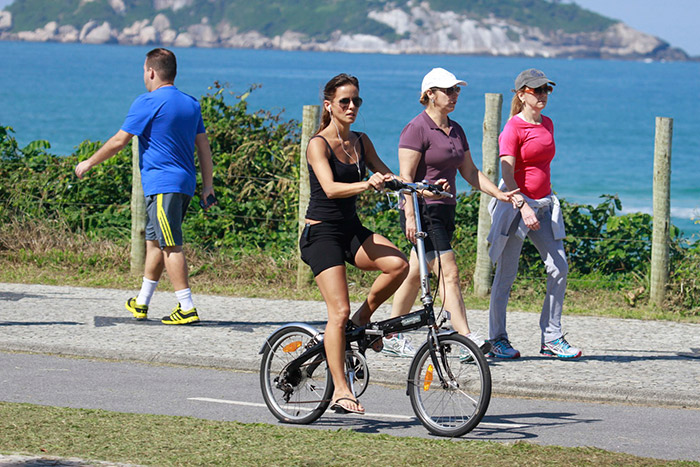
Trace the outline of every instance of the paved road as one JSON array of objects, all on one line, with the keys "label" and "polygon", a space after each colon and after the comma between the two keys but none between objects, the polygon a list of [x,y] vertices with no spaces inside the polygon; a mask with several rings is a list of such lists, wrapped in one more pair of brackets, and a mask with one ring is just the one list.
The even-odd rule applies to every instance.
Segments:
[{"label": "paved road", "polygon": [[[196,326],[165,326],[158,319],[169,313],[174,301],[171,293],[156,293],[151,305],[149,320],[144,322],[134,321],[122,305],[134,292],[119,290],[0,283],[0,349],[151,362],[174,363],[256,371],[259,365],[258,351],[267,336],[279,326],[290,321],[302,321],[322,326],[327,315],[322,302],[259,299],[196,295],[194,300],[204,322]],[[562,361],[539,356],[538,314],[509,312],[509,330],[512,341],[524,357],[513,361],[491,361],[494,394],[517,396],[529,396],[587,401],[611,401],[649,405],[700,408],[700,325],[665,322],[570,316],[563,317],[568,340],[583,349],[583,357],[574,361]],[[370,352],[370,366],[373,381],[400,384],[405,379],[410,361]],[[468,314],[472,328],[486,333],[488,318],[486,310],[471,310]],[[390,314],[385,306],[375,315],[382,318]],[[423,334],[415,332],[414,339],[422,339]]]},{"label": "paved road", "polygon": [[[107,410],[121,412],[172,415],[248,423],[278,423],[263,402],[257,373],[228,370],[60,357],[37,354],[0,352],[0,368],[6,369],[0,378],[1,400],[65,407]],[[700,410],[592,403],[586,402],[501,397],[492,399],[484,419],[474,430],[462,438],[466,440],[513,442],[521,440],[543,445],[574,446],[591,446],[607,450],[660,459],[700,460],[700,442],[696,436],[700,422]],[[371,384],[362,398],[367,410],[365,416],[339,415],[329,411],[308,428],[328,430],[348,429],[360,432],[429,438],[434,439],[415,417],[404,387],[398,388]],[[137,386],[139,398],[132,397]],[[76,381],[82,390],[75,391]]]}]

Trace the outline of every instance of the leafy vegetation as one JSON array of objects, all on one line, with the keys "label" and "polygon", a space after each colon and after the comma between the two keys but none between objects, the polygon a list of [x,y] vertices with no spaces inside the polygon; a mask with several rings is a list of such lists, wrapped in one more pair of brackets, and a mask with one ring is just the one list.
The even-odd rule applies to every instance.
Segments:
[{"label": "leafy vegetation", "polygon": [[[60,0],[48,2],[41,0],[16,0],[8,9],[13,15],[13,31],[30,30],[40,28],[51,21],[57,21],[59,25],[72,25],[79,28],[92,19],[99,22],[107,21],[113,26],[121,29],[143,19],[152,19],[157,13],[164,13],[169,19],[174,30],[184,31],[189,25],[202,23],[203,19],[214,25],[223,19],[240,31],[257,31],[268,37],[280,35],[289,30],[303,33],[318,40],[328,40],[333,32],[339,30],[345,33],[371,34],[390,40],[399,38],[391,27],[368,18],[368,11],[381,10],[392,5],[406,9],[410,8],[410,2],[406,0],[392,2],[377,0],[337,0],[330,2],[314,0],[252,2],[243,0],[194,0],[191,6],[174,11],[170,8],[156,11],[151,0],[125,0],[125,11],[119,14],[110,6],[108,0],[95,0],[88,2],[77,0]],[[477,18],[487,18],[493,16],[528,26],[538,27],[545,31],[583,32],[600,31],[613,24],[613,20],[583,9],[574,3],[565,3],[543,0],[470,0],[459,2],[444,0],[430,0],[431,8],[440,11],[453,11]]]},{"label": "leafy vegetation", "polygon": [[[299,124],[264,111],[248,113],[247,100],[251,88],[228,104],[226,88],[217,82],[200,102],[216,160],[214,175],[219,204],[206,213],[199,209],[196,194],[184,226],[193,276],[207,284],[207,290],[230,292],[235,282],[256,295],[287,294],[294,289],[297,231],[299,156]],[[130,226],[131,158],[129,149],[93,169],[85,179],[78,181],[72,171],[77,162],[94,153],[100,143],[84,141],[70,157],[52,156],[48,141],[36,141],[20,149],[9,127],[0,127],[0,253],[8,263],[4,281],[23,275],[16,264],[61,264],[55,277],[79,281],[104,269],[103,285],[111,284],[110,273],[125,274]],[[618,215],[622,207],[618,198],[604,194],[600,205],[578,205],[561,200],[568,234],[565,242],[571,268],[569,293],[608,297],[616,293],[621,307],[631,308],[647,298],[651,246],[652,218],[642,213]],[[672,254],[667,309],[679,316],[700,316],[700,286],[695,279],[700,260],[700,242],[690,243],[673,227],[670,245]],[[454,244],[466,288],[471,289],[479,198],[477,193],[459,194]],[[406,252],[409,246],[398,228],[398,214],[385,194],[367,193],[359,198],[359,211],[367,226],[393,240]],[[539,255],[530,242],[524,244],[519,277],[513,292],[514,302],[540,303],[545,273]],[[374,277],[351,270],[352,293],[363,296]],[[28,230],[46,237],[42,242],[29,242],[21,236]],[[65,254],[61,242],[85,254]],[[107,241],[115,246],[91,248],[89,244]],[[610,308],[611,304],[597,304],[596,308]],[[100,258],[100,250],[110,251]],[[91,285],[98,279],[90,276]]]},{"label": "leafy vegetation", "polygon": [[524,26],[537,27],[546,32],[560,30],[567,33],[601,31],[612,25],[615,21],[580,7],[574,3],[563,3],[559,1],[543,0],[502,0],[498,1],[486,0],[466,0],[459,2],[455,2],[448,0],[430,0],[431,8],[441,11],[454,11],[482,18],[495,17],[510,20]]}]

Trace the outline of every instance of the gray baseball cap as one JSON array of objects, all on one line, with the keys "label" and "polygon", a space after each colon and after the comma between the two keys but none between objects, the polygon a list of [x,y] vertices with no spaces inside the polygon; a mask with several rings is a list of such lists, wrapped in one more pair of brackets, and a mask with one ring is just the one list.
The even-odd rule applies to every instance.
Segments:
[{"label": "gray baseball cap", "polygon": [[550,80],[546,76],[542,71],[533,68],[522,71],[515,80],[515,90],[519,90],[525,86],[534,89],[546,84],[549,84],[555,86],[556,84]]}]

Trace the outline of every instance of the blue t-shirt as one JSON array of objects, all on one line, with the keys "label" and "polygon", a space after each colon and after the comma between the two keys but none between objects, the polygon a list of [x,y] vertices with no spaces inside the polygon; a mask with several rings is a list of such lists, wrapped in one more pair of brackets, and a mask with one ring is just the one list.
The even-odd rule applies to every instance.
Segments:
[{"label": "blue t-shirt", "polygon": [[200,106],[196,99],[180,91],[174,86],[166,86],[138,96],[132,104],[121,130],[139,136],[140,166],[144,195],[148,196],[163,193],[180,193],[193,196],[196,185],[196,170],[194,160],[195,138],[197,134],[205,133]]}]

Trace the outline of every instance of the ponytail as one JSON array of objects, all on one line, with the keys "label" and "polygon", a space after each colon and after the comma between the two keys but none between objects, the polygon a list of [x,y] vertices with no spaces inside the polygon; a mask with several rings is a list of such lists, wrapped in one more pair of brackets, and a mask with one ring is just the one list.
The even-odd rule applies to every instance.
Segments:
[{"label": "ponytail", "polygon": [[511,118],[516,115],[522,111],[524,105],[522,101],[520,99],[518,95],[518,91],[515,91],[514,95],[511,102],[510,118]]}]

